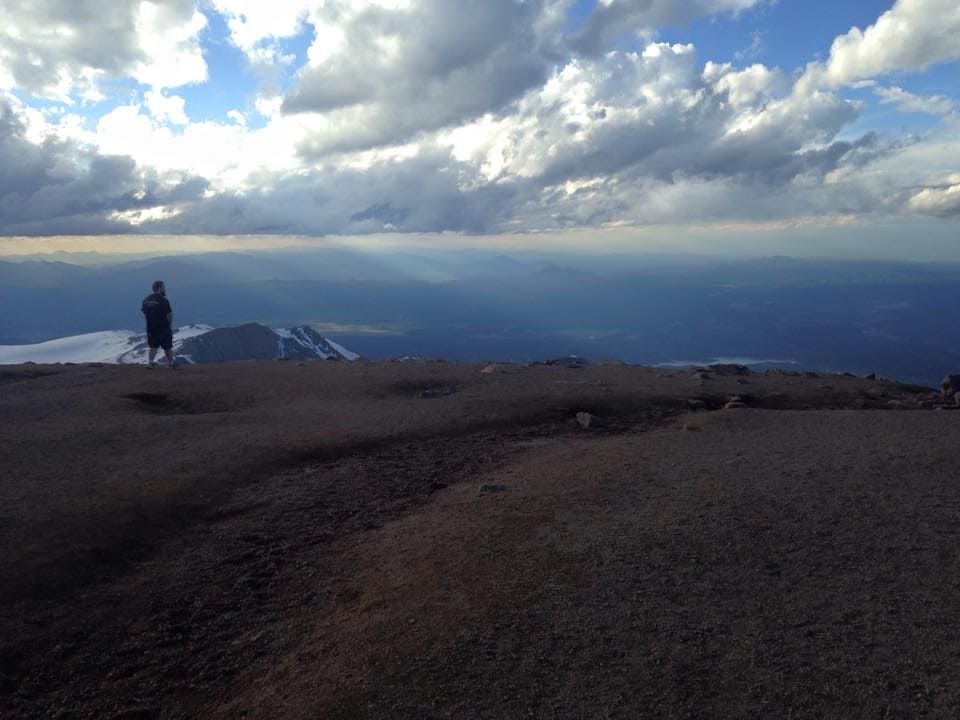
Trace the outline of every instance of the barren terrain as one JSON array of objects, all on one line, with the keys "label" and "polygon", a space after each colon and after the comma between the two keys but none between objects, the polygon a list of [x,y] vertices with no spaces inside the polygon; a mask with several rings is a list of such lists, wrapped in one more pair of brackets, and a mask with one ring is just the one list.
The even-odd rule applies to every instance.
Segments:
[{"label": "barren terrain", "polygon": [[174,372],[126,366],[19,366],[0,369],[0,718],[270,718],[880,718],[960,716],[960,488],[957,482],[960,412],[936,408],[929,390],[877,380],[814,374],[745,375],[618,366],[484,366],[435,363],[343,363],[312,361],[190,366]]}]

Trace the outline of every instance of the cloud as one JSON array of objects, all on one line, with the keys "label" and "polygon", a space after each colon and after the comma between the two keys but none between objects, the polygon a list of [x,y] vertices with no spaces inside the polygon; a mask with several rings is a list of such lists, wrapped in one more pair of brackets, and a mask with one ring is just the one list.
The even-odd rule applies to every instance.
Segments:
[{"label": "cloud", "polygon": [[98,85],[103,78],[131,77],[156,88],[174,87],[206,79],[206,67],[197,37],[207,21],[190,0],[44,0],[40,2],[5,2],[0,5],[0,87],[18,88],[36,96],[66,99],[73,95],[100,97]]},{"label": "cloud", "polygon": [[[581,52],[564,43],[569,0],[488,0],[463,4],[440,0],[283,0],[268,5],[250,0],[210,0],[227,19],[232,41],[255,63],[282,52],[281,39],[315,29],[308,61],[285,96],[254,98],[262,123],[236,109],[225,114],[229,121],[190,122],[183,97],[163,88],[199,73],[192,49],[197,33],[193,3],[175,0],[129,15],[132,31],[118,34],[118,50],[78,60],[60,47],[49,66],[67,68],[48,82],[59,91],[131,72],[154,82],[139,104],[126,99],[86,126],[67,109],[33,110],[14,98],[0,95],[0,232],[298,233],[462,232],[481,233],[713,221],[788,222],[793,218],[922,213],[953,217],[956,180],[934,181],[956,172],[953,130],[943,122],[935,134],[905,141],[851,129],[862,109],[826,80],[830,62],[813,64],[801,78],[758,63],[746,66],[702,61],[692,45],[649,42],[639,51],[609,50],[616,16],[633,32],[716,12],[737,12],[758,4],[757,0],[613,1],[600,3],[573,44],[582,49],[590,32],[600,52]],[[941,111],[951,100],[872,85],[882,100],[910,110]],[[164,31],[142,38],[136,22],[145,17]],[[96,0],[71,4],[76,28],[81,10],[97,6]],[[29,47],[46,47],[43,34],[33,29]],[[154,75],[145,71],[151,56],[158,61]],[[902,1],[891,12],[913,7]]]},{"label": "cloud", "polygon": [[43,120],[31,114],[14,98],[0,94],[0,234],[38,234],[124,232],[131,228],[123,215],[172,206],[199,198],[208,186],[204,179],[177,174],[164,176],[150,169],[140,168],[129,156],[105,155],[58,136],[55,128],[42,126]]},{"label": "cloud", "polygon": [[960,33],[960,4],[953,0],[897,0],[894,6],[864,31],[854,27],[846,34],[834,39],[827,63],[814,63],[808,67],[806,81],[827,87],[841,87],[865,78],[872,78],[899,71],[921,71],[935,64],[960,59],[960,44],[956,41]]},{"label": "cloud", "polygon": [[915,212],[945,218],[960,217],[960,174],[953,174],[943,183],[938,185],[924,188],[911,197],[908,203],[908,207]]},{"label": "cloud", "polygon": [[167,122],[178,125],[189,125],[189,120],[185,111],[185,99],[178,96],[167,96],[161,91],[152,90],[145,93],[145,104],[154,118],[161,123]]},{"label": "cloud", "polygon": [[727,13],[737,13],[763,3],[766,0],[601,0],[588,18],[583,29],[570,38],[570,44],[580,52],[594,54],[607,50],[625,35],[640,36],[649,36],[658,28],[683,24],[704,16]]},{"label": "cloud", "polygon": [[895,104],[899,112],[910,113],[923,113],[935,115],[946,115],[952,112],[956,107],[956,103],[948,97],[942,95],[920,96],[913,94],[898,87],[877,87],[873,90],[883,104]]},{"label": "cloud", "polygon": [[514,176],[539,179],[547,185],[612,175],[625,170],[666,181],[677,176],[731,177],[779,185],[803,174],[823,175],[833,169],[851,149],[851,144],[830,144],[836,133],[857,116],[856,105],[829,94],[777,96],[786,85],[778,73],[758,65],[738,72],[728,65],[708,64],[703,72],[699,71],[693,46],[651,44],[641,53],[611,53],[599,59],[574,59],[537,93],[532,93],[519,104],[517,113],[488,124],[465,128],[454,133],[455,151],[479,164],[490,180]]},{"label": "cloud", "polygon": [[314,9],[309,17],[317,32],[307,66],[301,70],[296,84],[284,99],[282,109],[285,114],[312,113],[320,116],[319,131],[300,150],[309,157],[403,142],[421,132],[434,130],[501,109],[546,79],[552,56],[546,38],[558,36],[547,27],[562,20],[556,0],[486,0],[482,2],[452,3],[447,0],[333,0]]},{"label": "cloud", "polygon": [[212,7],[225,18],[233,43],[247,54],[252,61],[259,61],[263,56],[263,49],[279,39],[296,36],[304,30],[304,22],[312,5],[317,4],[308,0],[272,0],[268,2],[261,0],[212,0]]}]

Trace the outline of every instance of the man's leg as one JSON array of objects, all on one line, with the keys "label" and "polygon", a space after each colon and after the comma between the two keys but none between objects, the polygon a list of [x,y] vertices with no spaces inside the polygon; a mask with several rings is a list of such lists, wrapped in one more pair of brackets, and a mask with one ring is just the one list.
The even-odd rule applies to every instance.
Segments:
[{"label": "man's leg", "polygon": [[158,348],[150,347],[148,355],[148,367],[153,367],[155,363],[156,353],[157,355]]},{"label": "man's leg", "polygon": [[165,349],[164,350],[165,356],[168,362],[168,366],[172,368],[176,366],[175,359],[171,349]]}]

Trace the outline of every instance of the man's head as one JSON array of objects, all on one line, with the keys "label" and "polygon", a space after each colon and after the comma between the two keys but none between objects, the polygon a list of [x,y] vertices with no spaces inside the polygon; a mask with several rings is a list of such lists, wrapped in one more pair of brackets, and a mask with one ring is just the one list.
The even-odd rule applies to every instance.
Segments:
[{"label": "man's head", "polygon": [[152,288],[153,292],[158,294],[165,295],[165,286],[164,281],[158,280],[153,283]]}]

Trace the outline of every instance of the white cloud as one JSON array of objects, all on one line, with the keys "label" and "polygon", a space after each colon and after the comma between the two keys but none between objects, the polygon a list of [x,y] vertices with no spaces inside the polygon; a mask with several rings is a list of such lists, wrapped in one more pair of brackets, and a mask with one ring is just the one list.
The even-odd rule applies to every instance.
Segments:
[{"label": "white cloud", "polygon": [[808,68],[806,82],[838,88],[862,79],[876,77],[897,71],[921,71],[934,64],[960,59],[960,4],[955,0],[897,0],[894,6],[864,31],[854,27],[845,35],[835,38],[827,63],[814,63]]},{"label": "white cloud", "polygon": [[571,39],[571,44],[580,51],[590,53],[603,52],[626,34],[649,38],[658,28],[686,23],[700,17],[721,14],[735,14],[764,3],[769,0],[600,0],[581,31]]},{"label": "white cloud", "polygon": [[242,50],[252,56],[263,42],[296,36],[303,30],[305,17],[311,6],[317,4],[308,0],[271,0],[267,3],[262,0],[212,0],[213,8],[225,17],[233,42]]},{"label": "white cloud", "polygon": [[145,93],[144,97],[145,103],[152,116],[160,123],[169,123],[177,125],[186,125],[190,122],[185,111],[185,99],[179,96],[168,96],[158,90],[150,90]]},{"label": "white cloud", "polygon": [[129,76],[159,89],[202,81],[206,76],[206,67],[199,44],[199,34],[206,22],[205,16],[196,9],[192,0],[45,0],[41,2],[0,2],[0,86],[20,89],[35,95],[66,100],[72,98],[101,99],[99,85],[103,79]]},{"label": "white cloud", "polygon": [[947,218],[960,216],[960,174],[953,174],[942,183],[938,185],[924,188],[910,198],[908,205],[911,210],[924,214]]},{"label": "white cloud", "polygon": [[941,95],[919,96],[904,90],[899,87],[877,87],[873,90],[880,98],[882,104],[893,104],[897,106],[898,111],[908,113],[923,113],[935,115],[947,115],[956,108],[956,103],[948,97]]}]

